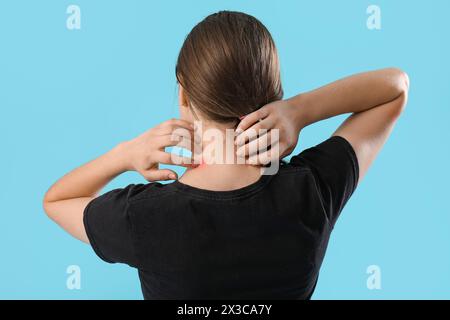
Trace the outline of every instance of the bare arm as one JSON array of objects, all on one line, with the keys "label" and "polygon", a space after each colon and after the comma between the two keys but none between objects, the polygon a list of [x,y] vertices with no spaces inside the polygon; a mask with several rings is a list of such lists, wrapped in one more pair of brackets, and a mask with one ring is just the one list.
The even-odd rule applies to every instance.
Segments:
[{"label": "bare arm", "polygon": [[89,242],[83,225],[83,213],[85,208],[90,201],[96,197],[98,192],[115,177],[127,170],[124,164],[124,158],[120,145],[109,152],[90,162],[72,171],[57,181],[47,192],[44,198],[43,206],[48,216],[69,233],[78,239],[87,243]]},{"label": "bare arm", "polygon": [[[240,156],[244,155],[248,156],[251,149],[251,144],[258,144],[258,140],[250,132],[251,130],[270,129],[276,128],[280,130],[280,140],[271,144],[278,143],[282,157],[292,152],[296,145],[300,131],[308,125],[335,116],[350,113],[354,114],[333,134],[346,138],[352,145],[356,153],[360,168],[360,180],[364,177],[370,165],[386,141],[395,123],[406,104],[409,85],[409,78],[402,70],[390,68],[355,75],[335,82],[310,92],[300,94],[288,100],[274,102],[245,117],[236,129],[242,132],[236,139],[236,144],[241,147],[237,151]],[[270,153],[265,157],[270,159]]]},{"label": "bare arm", "polygon": [[318,121],[342,114],[353,113],[339,128],[333,135],[341,136],[348,140],[354,149],[358,159],[360,170],[360,180],[364,177],[368,169],[388,138],[407,101],[407,97],[409,86],[409,78],[404,72],[398,69],[391,68],[359,74],[343,79],[308,93],[302,94],[291,99],[290,103],[299,110],[297,118],[302,127]]},{"label": "bare arm", "polygon": [[[176,164],[189,166],[190,160],[164,152],[165,147],[178,145],[190,149],[191,143],[186,139],[192,135],[192,128],[189,122],[174,119],[165,122],[134,139],[119,145],[100,157],[70,172],[56,182],[47,192],[43,201],[44,209],[49,217],[69,233],[78,239],[87,243],[89,242],[83,225],[83,212],[90,201],[94,199],[104,186],[117,176],[126,171],[130,170],[137,171],[149,181],[166,180],[176,179],[176,173],[167,169],[159,169],[158,165],[162,163],[167,164]],[[174,132],[176,131],[180,139],[175,139]]]}]

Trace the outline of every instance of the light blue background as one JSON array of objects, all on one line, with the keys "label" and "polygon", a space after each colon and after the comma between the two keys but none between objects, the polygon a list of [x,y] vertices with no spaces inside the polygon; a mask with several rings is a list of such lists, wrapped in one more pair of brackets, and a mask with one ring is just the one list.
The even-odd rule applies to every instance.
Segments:
[{"label": "light blue background", "polygon": [[[240,10],[257,16],[272,32],[279,49],[286,97],[359,71],[390,66],[399,66],[410,74],[411,90],[409,106],[387,145],[345,210],[335,229],[314,298],[392,299],[397,298],[450,298],[450,211],[448,207],[449,191],[450,50],[448,17],[450,10],[450,0],[418,1],[357,0],[337,1],[198,1],[86,1],[48,0],[44,1],[2,0],[0,6],[0,105],[1,169],[0,298],[76,299],[107,298],[142,299],[136,271],[121,265],[109,265],[100,261],[90,248],[67,235],[45,216],[41,204],[44,193],[55,180],[73,168],[103,153],[119,142],[128,139],[177,114],[176,86],[174,67],[178,51],[185,36],[195,24],[208,14],[223,9]],[[318,124],[303,131],[297,151],[325,140],[341,122],[343,117]],[[371,31],[366,28],[366,8],[371,4],[380,5],[382,12],[382,31]],[[381,266],[383,290],[371,291],[366,288],[366,267],[373,264]],[[81,6],[82,30],[70,31],[66,28],[66,8],[70,3]],[[81,267],[82,290],[67,290],[66,285],[66,267],[73,264]],[[144,181],[135,174],[127,174],[114,181],[110,188]]]}]

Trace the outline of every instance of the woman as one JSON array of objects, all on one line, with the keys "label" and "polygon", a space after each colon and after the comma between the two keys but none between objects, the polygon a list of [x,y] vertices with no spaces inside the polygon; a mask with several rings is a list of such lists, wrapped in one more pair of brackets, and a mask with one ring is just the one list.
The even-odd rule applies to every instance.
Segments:
[{"label": "woman", "polygon": [[[342,210],[390,134],[406,103],[409,81],[406,73],[394,68],[359,74],[330,84],[319,89],[284,100],[277,53],[272,37],[264,26],[252,16],[236,12],[219,12],[208,17],[197,25],[186,38],[177,61],[176,74],[179,84],[180,119],[169,120],[134,139],[119,144],[109,152],[69,173],[54,184],[45,195],[44,208],[50,218],[75,237],[91,245],[99,257],[110,263],[124,263],[138,269],[145,299],[188,299],[243,298],[308,299],[313,293],[331,232]],[[301,130],[312,123],[345,113],[353,113],[328,140],[293,157],[289,163],[281,162],[278,171],[273,174],[262,174],[264,166],[288,155],[294,150]],[[212,142],[203,133],[209,130],[224,132],[213,139],[226,139],[225,131],[234,130],[233,142],[237,145],[230,162],[209,161],[222,151],[206,152]],[[132,185],[97,196],[100,190],[115,177],[129,170],[140,172],[151,183]],[[189,164],[190,159],[169,154],[164,148],[181,144],[203,160],[203,165]],[[188,169],[179,179],[173,170],[159,168],[159,164],[175,164],[185,165]],[[166,185],[155,181],[177,180]]]}]

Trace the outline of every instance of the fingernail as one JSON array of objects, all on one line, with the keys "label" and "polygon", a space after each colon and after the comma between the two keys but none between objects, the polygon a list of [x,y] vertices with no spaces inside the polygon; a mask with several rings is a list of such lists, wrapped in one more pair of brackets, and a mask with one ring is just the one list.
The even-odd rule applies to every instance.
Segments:
[{"label": "fingernail", "polygon": [[244,116],[242,116],[238,119],[242,120],[246,117]]},{"label": "fingernail", "polygon": [[242,148],[238,148],[236,152],[236,154],[238,157],[242,157],[244,156],[243,152],[244,154],[244,148],[240,147]]},{"label": "fingernail", "polygon": [[236,136],[242,133],[244,131],[240,128],[237,128],[235,131]]},{"label": "fingernail", "polygon": [[244,144],[244,140],[242,139],[236,139],[235,141],[235,145],[238,147],[240,147]]}]

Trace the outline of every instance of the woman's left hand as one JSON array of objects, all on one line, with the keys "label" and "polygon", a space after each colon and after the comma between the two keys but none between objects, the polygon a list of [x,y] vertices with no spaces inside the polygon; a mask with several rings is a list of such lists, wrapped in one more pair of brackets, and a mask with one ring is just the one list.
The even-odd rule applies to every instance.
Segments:
[{"label": "woman's left hand", "polygon": [[269,104],[243,118],[236,129],[237,136],[235,142],[237,149],[236,153],[238,157],[245,158],[246,163],[256,165],[264,165],[287,156],[295,149],[302,127],[298,109],[290,104],[288,100],[281,100]]}]

